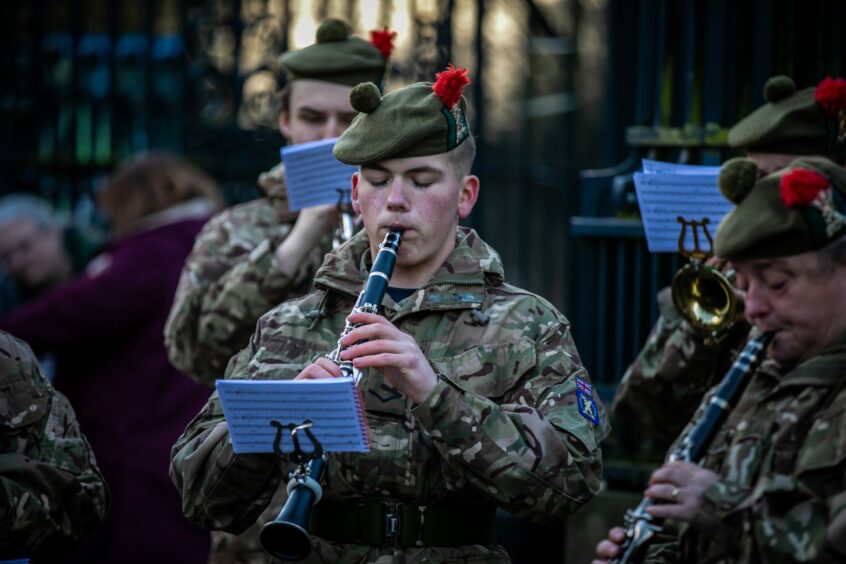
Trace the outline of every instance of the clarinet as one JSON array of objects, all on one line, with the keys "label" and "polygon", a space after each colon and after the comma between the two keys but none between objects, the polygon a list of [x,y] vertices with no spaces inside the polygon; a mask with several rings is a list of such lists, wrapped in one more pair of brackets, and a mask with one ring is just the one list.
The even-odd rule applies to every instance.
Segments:
[{"label": "clarinet", "polygon": [[[308,528],[312,506],[318,502],[322,496],[321,481],[325,471],[326,457],[306,427],[302,426],[297,431],[302,429],[315,446],[315,451],[305,454],[300,452],[298,456],[292,456],[292,460],[300,465],[290,474],[287,489],[289,496],[277,517],[263,526],[260,533],[260,542],[264,550],[276,558],[287,561],[305,559],[312,549]],[[351,313],[378,313],[395,266],[402,233],[402,229],[391,229],[380,246],[364,287]],[[348,317],[336,348],[325,356],[340,366],[343,377],[352,377],[357,385],[361,376],[360,371],[352,365],[352,361],[339,359],[344,348],[339,341],[359,325],[350,323]],[[297,448],[296,430],[291,434]]]},{"label": "clarinet", "polygon": [[[378,313],[392,274],[401,240],[402,230],[398,229],[392,229],[387,234],[373,263],[365,285],[350,315],[357,313]],[[361,377],[360,371],[354,367],[351,360],[341,360],[340,356],[345,348],[339,343],[342,339],[358,326],[358,324],[351,324],[348,319],[339,339],[336,348],[325,356],[340,366],[343,377],[353,377],[357,385]]]},{"label": "clarinet", "polygon": [[[700,416],[688,429],[668,458],[669,461],[680,461],[700,463],[712,441],[739,399],[749,380],[752,373],[763,357],[763,353],[772,336],[770,332],[749,341],[720,383]],[[642,561],[654,537],[663,530],[663,519],[657,519],[648,514],[646,509],[655,503],[651,498],[644,498],[635,509],[627,511],[624,522],[627,527],[625,539],[620,548],[620,556],[611,561],[618,564],[637,563]]]}]

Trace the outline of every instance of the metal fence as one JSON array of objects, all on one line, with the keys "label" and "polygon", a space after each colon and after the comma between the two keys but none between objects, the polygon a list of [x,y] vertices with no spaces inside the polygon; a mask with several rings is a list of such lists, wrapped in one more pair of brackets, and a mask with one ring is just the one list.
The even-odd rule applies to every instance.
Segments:
[{"label": "metal fence", "polygon": [[816,84],[824,75],[842,76],[846,42],[842,35],[846,5],[831,1],[797,2],[790,0],[731,2],[727,0],[643,0],[631,2],[611,2],[608,7],[609,67],[609,97],[606,102],[610,155],[618,160],[608,168],[581,171],[579,214],[569,222],[573,248],[571,267],[573,285],[568,301],[580,353],[605,399],[609,401],[627,365],[634,359],[656,317],[655,291],[668,284],[680,261],[676,255],[652,255],[647,253],[630,176],[643,157],[682,163],[718,164],[731,155],[726,143],[728,127],[762,103],[763,85],[770,76],[783,73],[794,77],[799,89]]},{"label": "metal fence", "polygon": [[483,179],[482,201],[468,222],[502,253],[510,281],[541,293],[562,307],[567,286],[565,219],[575,212],[577,142],[574,135],[579,65],[588,65],[599,47],[578,50],[582,20],[602,13],[601,6],[589,9],[579,0],[173,0],[11,0],[0,4],[0,70],[4,77],[0,89],[0,193],[23,190],[41,193],[70,215],[90,215],[98,181],[124,158],[142,149],[157,148],[182,152],[218,179],[230,203],[255,198],[255,176],[276,164],[282,139],[277,130],[275,93],[284,79],[275,62],[279,53],[313,41],[314,25],[327,15],[349,19],[357,35],[386,25],[398,31],[399,47],[391,66],[389,87],[431,78],[449,62],[470,68],[473,82],[468,91],[471,123],[479,141],[476,171]]}]

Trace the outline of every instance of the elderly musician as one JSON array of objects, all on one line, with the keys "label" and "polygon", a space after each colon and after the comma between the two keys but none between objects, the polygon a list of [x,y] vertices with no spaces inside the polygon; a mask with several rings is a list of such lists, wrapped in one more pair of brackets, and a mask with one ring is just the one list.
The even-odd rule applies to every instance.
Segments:
[{"label": "elderly musician", "polygon": [[[745,314],[754,326],[752,334],[771,337],[761,364],[748,370],[747,386],[712,440],[701,446],[701,464],[670,460],[652,474],[645,496],[654,502],[646,511],[653,519],[669,520],[636,562],[841,562],[846,560],[846,236],[846,171],[827,159],[810,157],[794,160],[789,167],[758,180],[755,164],[742,158],[727,162],[720,174],[720,188],[738,206],[720,222],[715,242],[717,254],[733,262],[746,295]],[[618,557],[638,531],[615,528],[597,547],[597,563]],[[711,398],[711,391],[671,452],[694,436],[689,432],[699,422]]]}]

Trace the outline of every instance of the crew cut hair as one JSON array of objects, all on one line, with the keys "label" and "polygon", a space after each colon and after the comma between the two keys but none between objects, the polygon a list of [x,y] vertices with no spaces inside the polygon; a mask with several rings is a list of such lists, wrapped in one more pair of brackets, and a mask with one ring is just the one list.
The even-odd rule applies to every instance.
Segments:
[{"label": "crew cut hair", "polygon": [[453,149],[446,153],[448,159],[459,179],[471,174],[473,164],[475,159],[476,151],[476,141],[471,133],[462,143]]}]

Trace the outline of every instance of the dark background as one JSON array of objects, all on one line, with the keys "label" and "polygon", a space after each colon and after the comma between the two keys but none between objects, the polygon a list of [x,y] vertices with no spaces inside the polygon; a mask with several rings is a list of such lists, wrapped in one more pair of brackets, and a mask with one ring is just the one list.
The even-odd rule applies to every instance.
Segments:
[{"label": "dark background", "polygon": [[[230,203],[256,198],[255,177],[276,163],[282,139],[276,128],[275,91],[283,84],[275,60],[284,49],[304,46],[302,34],[325,16],[345,17],[362,37],[373,27],[388,25],[400,32],[398,51],[392,62],[391,87],[431,78],[449,62],[470,68],[471,125],[480,142],[475,171],[482,179],[482,197],[468,223],[501,252],[509,281],[546,296],[570,318],[580,352],[603,398],[610,403],[615,383],[640,348],[656,316],[654,293],[669,282],[680,261],[675,255],[648,255],[630,179],[642,156],[677,162],[717,164],[731,155],[724,143],[728,127],[761,103],[764,81],[774,74],[791,74],[800,88],[816,84],[823,76],[842,76],[846,47],[843,37],[846,3],[836,0],[380,0],[366,1],[198,0],[8,0],[0,6],[0,193],[28,191],[47,196],[73,222],[99,221],[92,199],[101,180],[119,161],[137,151],[156,147],[185,154],[219,180]],[[568,522],[566,535],[544,535],[539,546],[563,551],[568,562],[588,562],[597,536],[639,497],[638,491],[659,454],[624,422],[615,420],[615,431],[605,447],[607,490]],[[515,554],[529,560],[531,549],[516,539]]]}]

